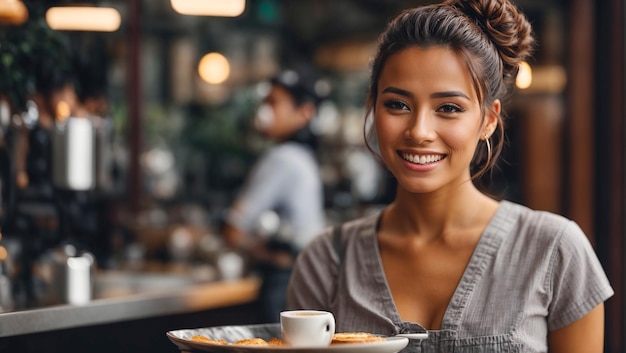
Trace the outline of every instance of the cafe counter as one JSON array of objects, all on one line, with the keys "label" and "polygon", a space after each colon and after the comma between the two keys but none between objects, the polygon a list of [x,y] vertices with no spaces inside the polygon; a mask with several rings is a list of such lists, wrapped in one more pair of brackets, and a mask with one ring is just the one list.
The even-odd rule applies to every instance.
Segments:
[{"label": "cafe counter", "polygon": [[256,300],[260,282],[257,278],[252,277],[231,281],[220,281],[160,291],[140,293],[110,298],[93,300],[83,305],[62,305],[4,313],[0,314],[0,352],[87,352],[176,352],[176,347],[164,337],[166,332],[173,329],[259,323],[258,306]]}]

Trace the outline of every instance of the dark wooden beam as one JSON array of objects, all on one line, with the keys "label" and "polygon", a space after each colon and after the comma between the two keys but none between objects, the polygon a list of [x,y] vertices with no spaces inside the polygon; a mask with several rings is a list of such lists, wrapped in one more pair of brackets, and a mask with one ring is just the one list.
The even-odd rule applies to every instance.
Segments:
[{"label": "dark wooden beam", "polygon": [[142,127],[141,70],[140,66],[141,46],[141,0],[130,0],[130,6],[128,51],[129,55],[128,74],[128,108],[129,128],[128,132],[129,146],[129,188],[130,206],[134,212],[139,210],[142,193],[142,173],[140,163],[140,158],[142,142]]},{"label": "dark wooden beam", "polygon": [[626,311],[624,303],[625,295],[624,287],[626,283],[624,279],[626,263],[626,259],[623,255],[626,248],[624,239],[626,232],[624,217],[626,196],[625,181],[626,137],[625,124],[626,112],[624,102],[626,98],[625,87],[625,39],[624,4],[623,0],[608,0],[595,2],[597,9],[597,30],[595,51],[597,59],[596,99],[597,103],[594,113],[597,129],[596,155],[598,159],[597,168],[596,226],[597,246],[599,254],[615,292],[615,296],[606,302],[606,352],[619,353],[626,351],[624,339]]},{"label": "dark wooden beam", "polygon": [[592,49],[594,45],[594,0],[573,0],[570,6],[568,36],[567,69],[568,73],[567,102],[567,111],[566,115],[567,127],[566,147],[568,168],[564,182],[567,188],[564,205],[566,215],[577,222],[590,239],[594,243],[594,209],[593,204],[594,194],[593,190],[594,182],[594,89],[594,53]]}]

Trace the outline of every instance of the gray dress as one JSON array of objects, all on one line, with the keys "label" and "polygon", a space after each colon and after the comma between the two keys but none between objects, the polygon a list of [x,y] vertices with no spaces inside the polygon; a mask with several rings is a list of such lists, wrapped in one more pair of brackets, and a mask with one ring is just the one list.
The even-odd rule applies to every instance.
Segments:
[{"label": "gray dress", "polygon": [[[613,291],[592,247],[581,229],[573,222],[555,214],[534,210],[503,200],[478,243],[444,315],[441,330],[429,331],[429,338],[423,341],[412,341],[403,352],[501,352],[547,352],[547,334],[580,319],[592,309],[613,295]],[[288,292],[288,309],[321,309],[333,312],[337,322],[337,332],[364,331],[387,335],[424,330],[420,324],[402,321],[393,301],[383,270],[379,253],[376,232],[379,213],[368,217],[352,221],[343,226],[341,264],[329,230],[314,240],[299,256],[291,280]]]}]

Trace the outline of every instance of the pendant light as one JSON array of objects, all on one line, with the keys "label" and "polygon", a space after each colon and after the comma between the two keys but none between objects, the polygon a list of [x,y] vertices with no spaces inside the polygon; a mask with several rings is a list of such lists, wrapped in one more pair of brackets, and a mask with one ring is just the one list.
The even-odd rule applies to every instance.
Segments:
[{"label": "pendant light", "polygon": [[236,17],[240,15],[244,12],[246,4],[246,0],[171,0],[171,6],[177,13],[185,15],[206,16]]},{"label": "pendant light", "polygon": [[121,18],[119,11],[116,9],[108,7],[82,6],[59,6],[49,8],[46,13],[46,21],[50,27],[55,30],[86,31],[113,32],[120,28]]},{"label": "pendant light", "polygon": [[24,23],[28,18],[28,11],[25,5],[22,1],[18,0],[0,0],[0,25],[20,25]]}]

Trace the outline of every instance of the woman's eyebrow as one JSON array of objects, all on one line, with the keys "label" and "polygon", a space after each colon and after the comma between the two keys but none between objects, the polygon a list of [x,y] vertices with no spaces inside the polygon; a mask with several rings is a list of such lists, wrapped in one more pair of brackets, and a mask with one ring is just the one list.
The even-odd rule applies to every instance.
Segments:
[{"label": "woman's eyebrow", "polygon": [[[465,99],[470,100],[470,99],[466,94],[461,91],[443,91],[441,92],[435,92],[430,95],[430,97],[435,99],[440,98],[456,97],[460,97]],[[410,91],[395,87],[391,86],[383,89],[381,93],[392,93],[397,94],[408,97],[413,97],[413,95]]]},{"label": "woman's eyebrow", "polygon": [[445,91],[441,92],[436,92],[431,94],[431,98],[440,98],[457,97],[466,98],[464,99],[470,100],[470,99],[467,95],[460,91]]},{"label": "woman's eyebrow", "polygon": [[389,87],[387,87],[382,90],[382,93],[392,93],[401,95],[409,97],[413,97],[413,94],[409,91],[395,87],[391,86]]}]

